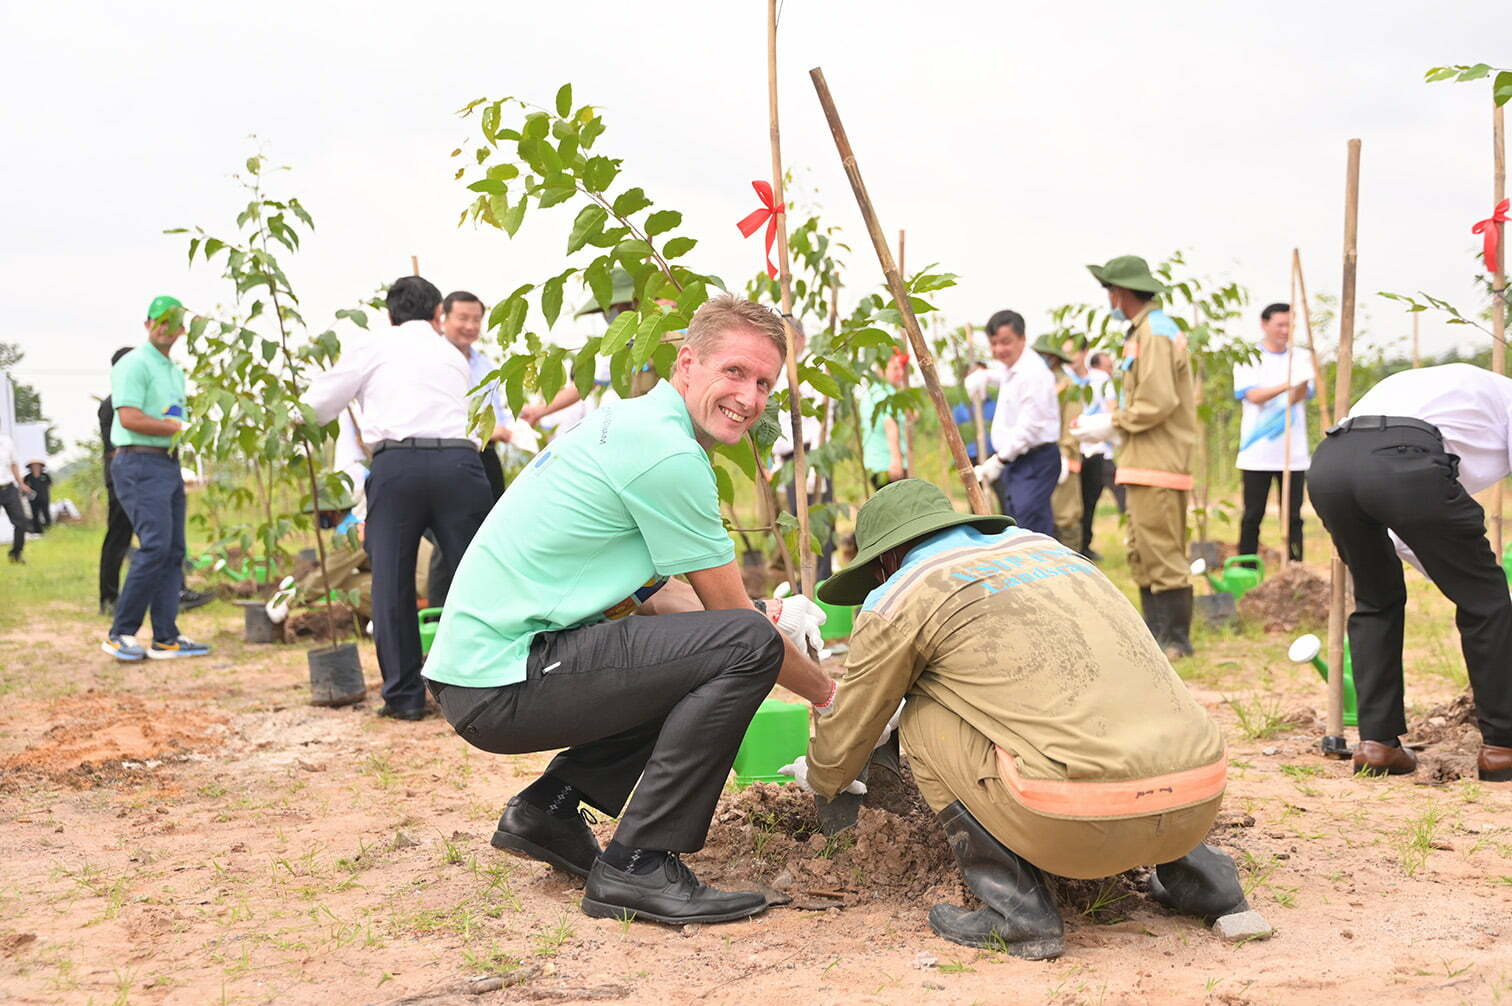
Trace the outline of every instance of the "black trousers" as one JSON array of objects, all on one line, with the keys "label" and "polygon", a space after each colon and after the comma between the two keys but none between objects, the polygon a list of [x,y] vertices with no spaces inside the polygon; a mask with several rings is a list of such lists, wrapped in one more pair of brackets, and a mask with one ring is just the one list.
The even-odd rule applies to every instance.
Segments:
[{"label": "black trousers", "polygon": [[1104,489],[1104,469],[1111,466],[1111,461],[1101,455],[1083,455],[1079,474],[1083,514],[1082,519],[1082,552],[1091,550],[1092,533],[1096,507]]},{"label": "black trousers", "polygon": [[[1238,551],[1240,555],[1258,555],[1260,529],[1265,515],[1271,486],[1274,481],[1279,501],[1283,476],[1281,471],[1258,471],[1242,470],[1243,511]],[[1290,523],[1289,540],[1290,558],[1295,561],[1303,560],[1303,525],[1301,509],[1307,473],[1303,471],[1292,471],[1290,483],[1290,499],[1286,509]]]},{"label": "black trousers", "polygon": [[[105,536],[102,542],[99,567],[99,598],[102,604],[115,603],[119,594],[121,568],[134,532],[131,523],[114,491],[113,481],[107,477],[105,485],[107,494],[107,524]],[[106,461],[106,469],[108,473],[110,461]]]},{"label": "black trousers", "polygon": [[375,454],[366,493],[370,504],[364,540],[371,562],[373,615],[376,648],[383,679],[382,697],[391,707],[407,711],[424,707],[424,690],[415,586],[418,544],[424,530],[431,529],[447,561],[448,579],[488,512],[492,502],[479,454],[467,447],[431,449],[391,448]]},{"label": "black trousers", "polygon": [[1353,429],[1328,436],[1316,451],[1310,473],[1310,500],[1353,577],[1357,608],[1349,618],[1348,629],[1358,701],[1360,738],[1387,742],[1405,733],[1402,651],[1406,595],[1401,563],[1386,532],[1393,530],[1414,553],[1433,582],[1457,607],[1456,619],[1484,742],[1512,747],[1512,605],[1505,576],[1487,541],[1482,508],[1467,494],[1457,478],[1459,458],[1446,453],[1441,440],[1433,433],[1411,428],[1394,427],[1382,429]]},{"label": "black trousers", "polygon": [[30,503],[33,517],[33,533],[43,534],[53,523],[50,510],[50,491],[37,491]]},{"label": "black trousers", "polygon": [[22,555],[26,534],[31,522],[26,514],[19,488],[15,483],[0,486],[0,509],[4,510],[13,528],[12,544],[9,554],[12,558],[18,558]]},{"label": "black trousers", "polygon": [[[443,607],[449,592],[452,576],[461,556],[452,561],[447,560],[433,533],[426,532],[425,536],[433,546],[427,572],[426,598],[430,607]],[[505,482],[501,462],[496,448],[491,444],[484,447],[480,454],[484,472],[488,480],[492,501],[497,502],[504,492]]]},{"label": "black trousers", "polygon": [[1127,495],[1126,486],[1116,483],[1117,466],[1111,459],[1107,459],[1103,466],[1104,476],[1104,487],[1113,495],[1118,510],[1121,515],[1125,513],[1127,505],[1126,499]]},{"label": "black trousers", "polygon": [[468,743],[490,753],[515,754],[563,748],[545,772],[579,790],[593,808],[620,819],[615,838],[624,846],[692,853],[703,847],[711,818],[748,725],[775,682],[785,649],[771,621],[752,609],[627,618],[535,637],[523,682],[489,689],[429,683],[447,720]]}]

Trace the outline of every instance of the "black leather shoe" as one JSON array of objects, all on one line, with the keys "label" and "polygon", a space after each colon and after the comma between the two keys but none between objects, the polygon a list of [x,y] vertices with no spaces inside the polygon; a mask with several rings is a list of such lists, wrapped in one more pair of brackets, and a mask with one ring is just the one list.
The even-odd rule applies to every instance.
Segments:
[{"label": "black leather shoe", "polygon": [[943,938],[962,945],[999,950],[1021,958],[1037,960],[1059,957],[1064,951],[1064,932],[1061,917],[1039,870],[998,841],[957,801],[937,814],[968,887],[985,905],[973,913],[949,903],[932,906],[928,918],[932,930]]},{"label": "black leather shoe", "polygon": [[497,849],[543,861],[556,868],[586,879],[602,850],[597,839],[589,828],[585,810],[571,818],[557,817],[517,796],[509,801],[490,843]]},{"label": "black leather shoe", "polygon": [[1226,854],[1207,844],[1201,844],[1181,859],[1157,866],[1150,880],[1151,894],[1155,901],[1179,913],[1200,917],[1210,924],[1220,917],[1249,909],[1233,860]]},{"label": "black leather shoe", "polygon": [[676,855],[668,854],[662,868],[643,875],[619,871],[598,858],[589,874],[582,904],[583,913],[596,918],[639,918],[667,924],[714,923],[733,921],[755,915],[769,906],[766,896],[758,892],[717,890],[702,883]]},{"label": "black leather shoe", "polygon": [[200,592],[183,587],[180,592],[179,605],[179,611],[188,611],[206,605],[215,599],[213,594]]},{"label": "black leather shoe", "polygon": [[376,716],[407,721],[418,721],[425,718],[426,712],[424,706],[413,709],[399,709],[386,704],[378,709]]}]

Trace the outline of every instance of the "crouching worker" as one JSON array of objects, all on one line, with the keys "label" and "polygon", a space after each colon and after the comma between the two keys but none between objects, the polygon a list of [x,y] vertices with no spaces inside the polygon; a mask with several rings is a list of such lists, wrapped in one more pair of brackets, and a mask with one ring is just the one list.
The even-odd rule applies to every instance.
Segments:
[{"label": "crouching worker", "polygon": [[882,488],[857,514],[857,559],[819,588],[822,601],[862,605],[833,708],[820,717],[807,757],[785,770],[821,796],[832,798],[856,778],[905,695],[899,735],[921,793],[938,816],[968,887],[984,904],[974,913],[942,903],[929,911],[930,928],[950,941],[1036,959],[1057,957],[1064,949],[1062,922],[1041,871],[1072,878],[1098,878],[1155,863],[1155,897],[1177,911],[1212,920],[1247,908],[1233,861],[1202,841],[1217,815],[1225,783],[1226,759],[1219,730],[1177,677],[1133,606],[1088,560],[1046,536],[1012,527],[1008,517],[959,515],[938,487],[907,479]]},{"label": "crouching worker", "polygon": [[[645,395],[599,409],[536,456],[496,505],[461,560],[424,674],[446,718],[467,743],[491,753],[514,754],[562,748],[541,776],[508,802],[491,843],[587,879],[582,908],[590,917],[640,917],[666,923],[730,921],[759,913],[768,903],[758,892],[725,892],[701,884],[678,856],[702,848],[713,812],[748,724],[776,681],[826,709],[836,685],[791,642],[817,636],[824,616],[812,602],[792,597],[758,611],[746,594],[730,538],[722,524],[709,449],[738,442],[759,419],[785,359],[783,329],[777,316],[756,303],[721,295],[695,313],[671,375]],[[578,804],[620,818],[613,840],[601,851]]]}]

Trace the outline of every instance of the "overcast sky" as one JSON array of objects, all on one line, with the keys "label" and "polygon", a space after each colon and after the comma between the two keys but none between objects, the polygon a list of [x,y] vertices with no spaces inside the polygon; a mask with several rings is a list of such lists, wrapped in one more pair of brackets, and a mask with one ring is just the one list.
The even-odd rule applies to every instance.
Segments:
[{"label": "overcast sky", "polygon": [[[27,353],[17,376],[36,385],[67,442],[89,436],[114,348],[140,342],[146,303],[162,291],[207,310],[229,296],[212,270],[186,268],[184,241],[161,230],[195,223],[228,234],[243,200],[231,177],[258,138],[274,161],[293,167],[277,184],[306,203],[319,229],[287,268],[312,324],[408,270],[411,254],[442,290],[469,288],[489,300],[560,271],[573,206],[529,215],[519,237],[455,227],[466,198],[448,153],[476,137],[476,122],[452,114],[473,97],[515,95],[544,105],[569,80],[577,101],[602,105],[608,129],[595,151],[624,159],[622,180],[685,214],[685,232],[701,239],[688,264],[742,283],[761,263],[759,237],[743,242],[733,223],[756,206],[748,181],[769,174],[763,0],[713,2],[429,3],[61,3],[0,5],[5,163],[0,258],[10,331]],[[1403,340],[1411,321],[1375,291],[1426,289],[1474,309],[1471,225],[1491,212],[1490,85],[1422,84],[1429,65],[1512,59],[1490,44],[1510,20],[1505,2],[1240,3],[850,3],[785,0],[779,37],[784,159],[851,243],[849,289],[873,288],[881,277],[806,72],[823,65],[885,229],[907,228],[909,263],[938,261],[963,281],[937,301],[956,324],[1011,306],[1039,327],[1049,306],[1101,295],[1082,265],[1133,252],[1155,260],[1182,248],[1196,271],[1248,285],[1258,306],[1287,298],[1290,250],[1300,247],[1312,291],[1339,291],[1346,139],[1363,139],[1359,288],[1369,342]],[[1466,343],[1466,333],[1424,317],[1424,351]]]}]

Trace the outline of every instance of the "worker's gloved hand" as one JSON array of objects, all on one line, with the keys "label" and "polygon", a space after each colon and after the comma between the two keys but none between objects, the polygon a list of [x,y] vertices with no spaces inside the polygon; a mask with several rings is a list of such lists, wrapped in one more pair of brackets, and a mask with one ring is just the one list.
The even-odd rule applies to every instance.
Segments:
[{"label": "worker's gloved hand", "polygon": [[1004,469],[1004,462],[995,454],[990,456],[983,464],[974,467],[974,471],[979,482],[989,486],[995,483]]},{"label": "worker's gloved hand", "polygon": [[[811,793],[816,793],[808,781],[808,769],[806,756],[800,756],[793,762],[778,769],[779,774],[791,777],[805,790]],[[848,785],[843,792],[859,795],[864,795],[867,791],[866,785],[858,780],[854,780]]]},{"label": "worker's gloved hand", "polygon": [[991,383],[989,370],[984,368],[971,371],[964,377],[963,384],[969,398],[976,400],[985,399]]},{"label": "worker's gloved hand", "polygon": [[1070,432],[1082,442],[1097,442],[1113,440],[1117,438],[1112,413],[1097,413],[1090,415],[1082,415],[1073,423]]},{"label": "worker's gloved hand", "polygon": [[874,746],[874,750],[881,747],[888,742],[898,727],[903,710],[906,704],[906,700],[902,700],[893,714],[886,723],[882,732]]},{"label": "worker's gloved hand", "polygon": [[1070,474],[1069,461],[1063,453],[1060,459],[1060,472],[1057,481],[1057,485],[1064,484]]},{"label": "worker's gloved hand", "polygon": [[801,595],[768,599],[763,602],[766,615],[800,652],[807,653],[810,646],[815,652],[823,646],[820,628],[826,620],[826,613],[813,601]]}]

